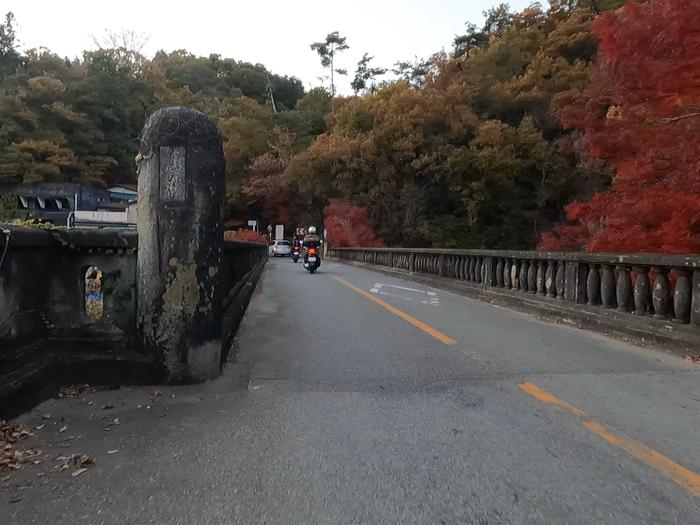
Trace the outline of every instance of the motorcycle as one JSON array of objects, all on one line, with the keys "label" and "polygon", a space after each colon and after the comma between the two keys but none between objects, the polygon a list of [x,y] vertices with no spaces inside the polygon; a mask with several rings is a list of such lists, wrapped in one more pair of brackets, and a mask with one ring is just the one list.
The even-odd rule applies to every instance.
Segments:
[{"label": "motorcycle", "polygon": [[300,246],[296,243],[293,248],[292,255],[292,259],[294,263],[297,263],[300,257]]},{"label": "motorcycle", "polygon": [[306,252],[305,257],[304,268],[312,274],[316,271],[320,265],[320,255],[318,252],[318,248],[314,246],[310,246]]}]

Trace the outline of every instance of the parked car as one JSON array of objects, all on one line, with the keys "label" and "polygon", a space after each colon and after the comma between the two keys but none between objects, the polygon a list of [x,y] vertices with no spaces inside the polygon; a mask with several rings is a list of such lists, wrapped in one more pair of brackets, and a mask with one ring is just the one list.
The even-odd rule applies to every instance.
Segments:
[{"label": "parked car", "polygon": [[290,241],[284,240],[275,240],[272,246],[272,256],[291,256],[292,250],[292,246]]}]

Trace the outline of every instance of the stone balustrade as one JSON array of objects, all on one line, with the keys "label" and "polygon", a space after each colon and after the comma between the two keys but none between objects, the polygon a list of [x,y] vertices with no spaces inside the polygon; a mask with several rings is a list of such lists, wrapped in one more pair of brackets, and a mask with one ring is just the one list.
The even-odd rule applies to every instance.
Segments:
[{"label": "stone balustrade", "polygon": [[541,298],[550,306],[560,303],[581,308],[587,312],[594,310],[602,314],[608,313],[623,314],[639,323],[642,319],[657,320],[700,328],[700,255],[677,256],[652,254],[573,253],[557,253],[526,251],[468,250],[377,248],[331,248],[328,256],[342,261],[357,262],[419,275],[426,275],[476,285],[483,289],[523,298]]}]

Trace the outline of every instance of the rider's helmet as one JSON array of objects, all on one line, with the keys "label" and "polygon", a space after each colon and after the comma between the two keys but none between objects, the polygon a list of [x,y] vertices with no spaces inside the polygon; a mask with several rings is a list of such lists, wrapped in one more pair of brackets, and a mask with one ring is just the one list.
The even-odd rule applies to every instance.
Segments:
[{"label": "rider's helmet", "polygon": [[311,234],[316,234],[317,232],[316,227],[314,226],[310,226],[308,231],[310,235]]}]

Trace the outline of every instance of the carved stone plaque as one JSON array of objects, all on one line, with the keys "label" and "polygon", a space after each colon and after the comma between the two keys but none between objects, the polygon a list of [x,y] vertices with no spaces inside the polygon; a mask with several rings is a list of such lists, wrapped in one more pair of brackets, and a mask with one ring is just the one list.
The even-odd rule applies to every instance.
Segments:
[{"label": "carved stone plaque", "polygon": [[184,202],[186,198],[185,163],[185,147],[166,147],[164,146],[160,148],[160,170],[161,192],[161,198],[166,201],[175,202]]}]

